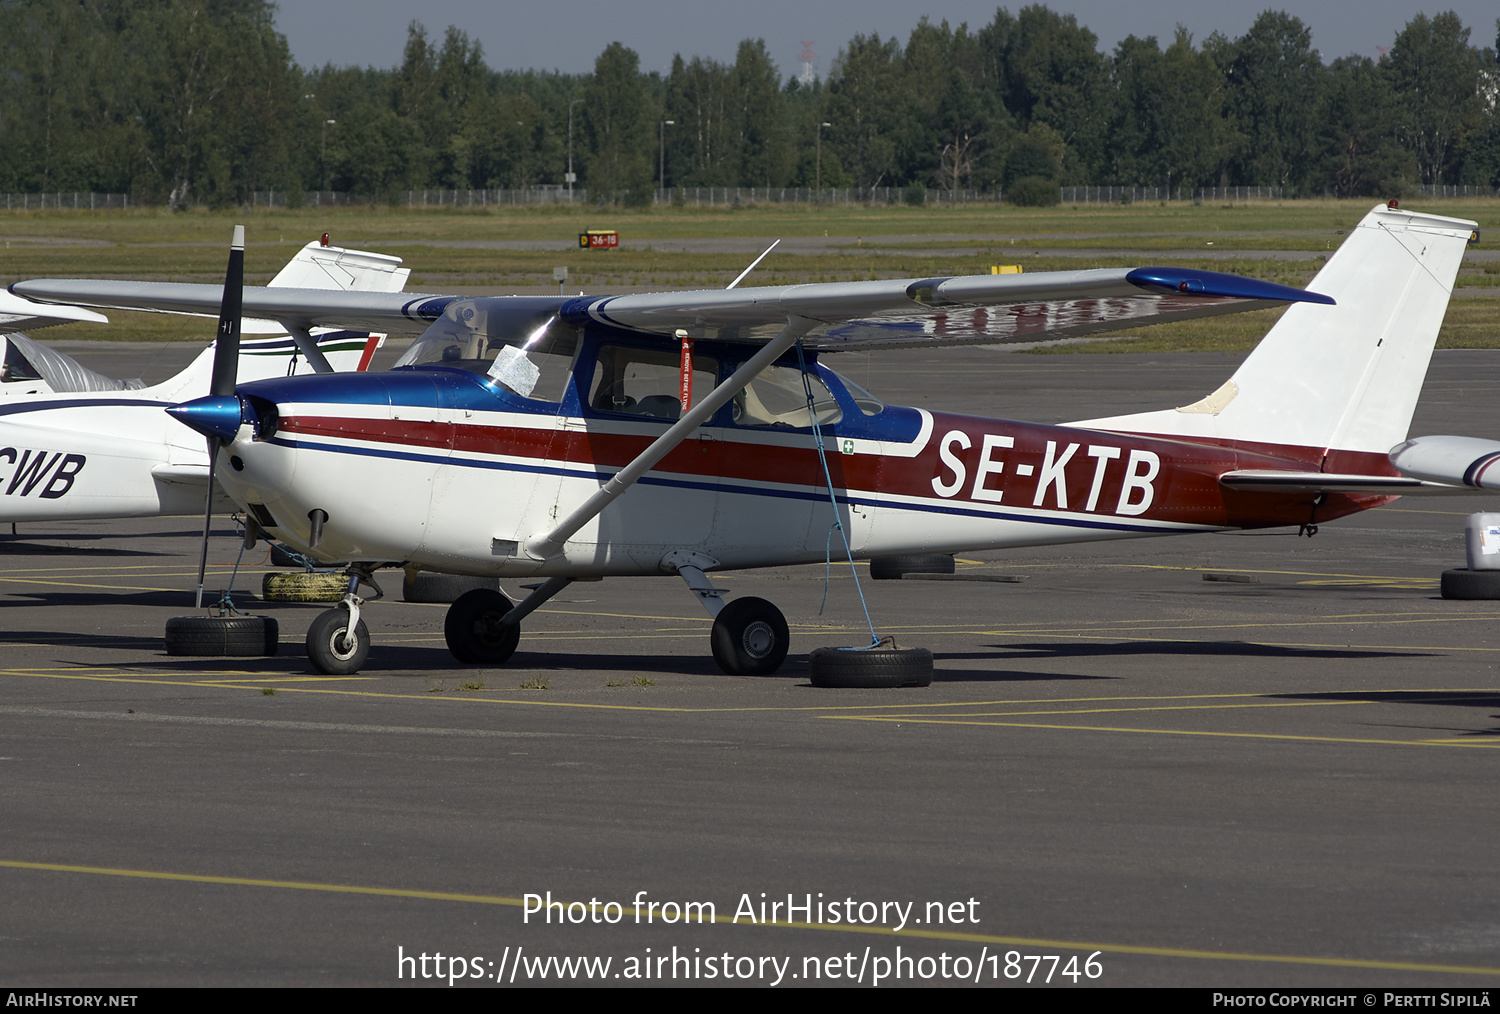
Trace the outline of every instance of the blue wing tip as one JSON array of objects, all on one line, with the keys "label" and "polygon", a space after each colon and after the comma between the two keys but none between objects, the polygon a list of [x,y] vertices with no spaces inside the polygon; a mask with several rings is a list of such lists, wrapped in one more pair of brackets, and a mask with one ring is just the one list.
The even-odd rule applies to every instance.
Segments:
[{"label": "blue wing tip", "polygon": [[1284,302],[1307,302],[1325,305],[1336,305],[1334,298],[1323,294],[1230,274],[1175,267],[1148,267],[1131,270],[1126,276],[1128,281],[1143,288],[1199,296],[1211,296]]}]

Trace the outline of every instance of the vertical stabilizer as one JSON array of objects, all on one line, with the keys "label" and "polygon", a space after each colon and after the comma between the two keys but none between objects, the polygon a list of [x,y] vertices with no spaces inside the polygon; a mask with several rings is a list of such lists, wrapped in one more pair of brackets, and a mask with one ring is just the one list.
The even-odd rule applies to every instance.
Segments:
[{"label": "vertical stabilizer", "polygon": [[398,292],[402,290],[410,274],[410,269],[402,267],[402,258],[372,252],[329,246],[314,241],[307,244],[268,284],[272,287],[331,289],[352,291]]},{"label": "vertical stabilizer", "polygon": [[1307,287],[1334,298],[1337,305],[1293,304],[1224,386],[1198,402],[1175,409],[1085,421],[1077,426],[1212,440],[1241,441],[1384,454],[1404,440],[1467,243],[1475,226],[1473,222],[1381,207],[1369,213]]}]

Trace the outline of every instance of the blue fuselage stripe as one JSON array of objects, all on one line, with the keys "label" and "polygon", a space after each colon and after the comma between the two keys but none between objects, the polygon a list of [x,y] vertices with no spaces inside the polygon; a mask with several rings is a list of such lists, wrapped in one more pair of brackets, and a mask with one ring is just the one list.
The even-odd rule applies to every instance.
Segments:
[{"label": "blue fuselage stripe", "polygon": [[[845,491],[837,497],[839,503],[874,506],[881,509],[1077,528],[1150,534],[1213,530],[1207,527],[1193,526],[1165,528],[1116,522],[1001,512],[990,509],[974,509],[951,504],[916,504],[888,499],[879,495],[856,490],[852,493]],[[268,443],[291,448],[535,475],[545,475],[607,482],[618,470],[595,470],[587,472],[547,465],[532,465],[410,452],[364,446],[333,445],[304,440],[293,440],[277,436]],[[810,501],[824,501],[828,495],[824,492],[773,489],[762,486],[742,486],[722,481],[699,481],[647,475],[637,481],[642,485],[689,489],[727,494]]]}]

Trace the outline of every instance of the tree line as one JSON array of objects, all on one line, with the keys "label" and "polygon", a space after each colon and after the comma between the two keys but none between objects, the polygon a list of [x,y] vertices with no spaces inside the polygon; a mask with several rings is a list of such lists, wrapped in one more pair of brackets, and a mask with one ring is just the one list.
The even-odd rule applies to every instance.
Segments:
[{"label": "tree line", "polygon": [[1390,195],[1416,184],[1500,185],[1500,20],[1493,46],[1476,45],[1456,14],[1416,15],[1378,61],[1355,55],[1324,61],[1298,17],[1268,9],[1242,37],[1127,37],[1109,54],[1077,19],[1037,5],[997,13],[979,30],[920,20],[905,40],[857,34],[842,47],[825,77],[804,81],[777,68],[762,40],[743,40],[732,63],[678,55],[668,73],[642,73],[636,53],[616,42],[599,54],[591,74],[491,69],[477,41],[453,27],[439,40],[413,22],[400,65],[392,69],[297,66],[265,0],[14,0],[0,5],[0,191],[120,191],[143,203],[231,205],[258,190],[342,190],[375,199],[419,188],[524,188],[565,185],[569,164],[593,200],[645,202],[657,186],[776,187],[895,187],[990,190],[1030,185],[1275,186],[1294,194]]}]

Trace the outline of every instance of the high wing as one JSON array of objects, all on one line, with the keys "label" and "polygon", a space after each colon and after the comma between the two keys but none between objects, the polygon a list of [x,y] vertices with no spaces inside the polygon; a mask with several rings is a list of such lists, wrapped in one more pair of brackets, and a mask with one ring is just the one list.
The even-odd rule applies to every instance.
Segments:
[{"label": "high wing", "polygon": [[1299,301],[1333,304],[1327,296],[1231,275],[1177,268],[1139,268],[953,277],[618,296],[592,300],[584,307],[573,301],[563,308],[562,318],[576,324],[581,316],[628,330],[671,335],[684,330],[688,337],[762,343],[774,337],[791,317],[814,322],[802,340],[810,348],[823,351],[899,346],[937,347],[964,344],[1022,343],[1082,336],[1136,326],[1230,313]]},{"label": "high wing", "polygon": [[[825,351],[882,347],[1035,342],[1082,336],[1141,325],[1245,311],[1292,302],[1334,303],[1328,296],[1236,276],[1181,268],[1137,268],[819,284],[589,297],[469,297],[246,287],[243,313],[301,327],[333,326],[418,335],[437,321],[487,332],[492,339],[521,338],[555,317],[574,327],[595,323],[648,334],[767,344],[795,320],[808,348]],[[45,279],[15,283],[10,291],[33,300],[109,308],[188,313],[216,313],[222,290],[214,285]]]}]

